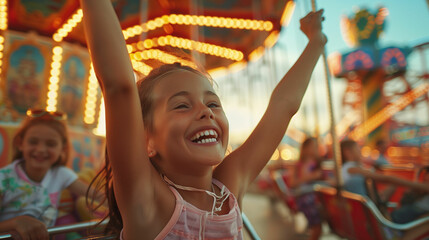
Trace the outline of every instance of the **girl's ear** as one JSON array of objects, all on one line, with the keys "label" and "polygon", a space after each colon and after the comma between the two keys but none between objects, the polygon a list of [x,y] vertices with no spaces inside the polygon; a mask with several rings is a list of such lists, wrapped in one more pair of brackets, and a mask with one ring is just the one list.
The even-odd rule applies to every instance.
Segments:
[{"label": "girl's ear", "polygon": [[155,146],[153,139],[152,139],[148,137],[147,140],[147,151],[149,158],[153,157],[157,154],[154,144]]}]

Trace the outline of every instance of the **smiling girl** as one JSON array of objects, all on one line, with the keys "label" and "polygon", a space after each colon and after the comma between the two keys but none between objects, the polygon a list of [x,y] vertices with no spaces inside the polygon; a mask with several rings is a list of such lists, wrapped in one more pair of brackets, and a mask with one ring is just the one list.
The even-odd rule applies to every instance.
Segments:
[{"label": "smiling girl", "polygon": [[57,216],[57,208],[61,191],[67,188],[76,195],[85,195],[88,186],[79,180],[73,171],[65,167],[69,154],[69,143],[64,114],[56,112],[49,112],[42,110],[28,110],[27,117],[13,139],[14,155],[13,162],[0,170],[0,232],[16,232],[23,239],[48,239],[47,227],[53,226]]},{"label": "smiling girl", "polygon": [[301,29],[309,39],[307,46],[298,60],[274,90],[267,110],[256,128],[240,148],[225,156],[229,135],[229,126],[219,98],[213,89],[210,78],[201,72],[178,64],[165,65],[153,71],[136,85],[132,67],[119,22],[109,0],[81,0],[87,41],[95,71],[105,98],[107,152],[105,173],[110,209],[110,224],[107,231],[118,235],[123,239],[242,239],[241,203],[248,187],[269,160],[282,138],[291,119],[298,109],[308,84],[312,72],[326,42],[326,37],[321,31],[322,11],[310,13],[301,20]]}]

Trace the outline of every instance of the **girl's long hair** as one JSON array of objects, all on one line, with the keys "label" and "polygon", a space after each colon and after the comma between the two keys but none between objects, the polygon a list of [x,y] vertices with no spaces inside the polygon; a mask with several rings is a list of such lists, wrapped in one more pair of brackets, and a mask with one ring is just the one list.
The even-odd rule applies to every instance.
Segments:
[{"label": "girl's long hair", "polygon": [[[209,75],[202,71],[194,69],[190,67],[181,65],[180,63],[161,65],[160,67],[152,70],[148,75],[137,82],[138,93],[139,95],[142,112],[143,120],[146,130],[151,131],[153,130],[153,100],[152,93],[157,81],[165,75],[178,70],[186,70],[203,76],[208,79],[211,83],[213,82],[209,76]],[[113,172],[110,163],[106,145],[105,161],[105,165],[92,181],[90,184],[90,188],[95,187],[94,195],[101,191],[104,192],[108,201],[109,208],[109,212],[102,220],[109,218],[109,221],[105,229],[105,234],[114,235],[118,237],[123,227],[123,223],[120,211],[116,201],[113,185]],[[89,208],[95,211],[97,206],[93,207],[89,203]],[[87,194],[87,200],[89,199],[88,192]]]}]

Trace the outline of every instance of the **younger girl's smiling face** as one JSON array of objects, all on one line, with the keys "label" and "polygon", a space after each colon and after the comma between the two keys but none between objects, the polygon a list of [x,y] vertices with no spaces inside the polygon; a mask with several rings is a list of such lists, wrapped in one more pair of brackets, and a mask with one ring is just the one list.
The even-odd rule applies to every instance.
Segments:
[{"label": "younger girl's smiling face", "polygon": [[46,171],[54,164],[58,161],[61,155],[64,151],[64,145],[61,136],[57,131],[50,127],[44,124],[38,124],[28,128],[24,135],[21,143],[19,148],[22,152],[25,163],[25,169],[28,171]]},{"label": "younger girl's smiling face", "polygon": [[208,80],[203,76],[193,72],[185,70],[176,70],[162,77],[156,84],[153,91],[154,108],[153,113],[153,131],[150,135],[157,152],[162,159],[172,159],[174,160],[166,165],[184,162],[178,159],[183,159],[191,163],[213,166],[219,164],[224,157],[228,141],[228,122],[220,102],[219,98],[214,92],[213,88]]}]

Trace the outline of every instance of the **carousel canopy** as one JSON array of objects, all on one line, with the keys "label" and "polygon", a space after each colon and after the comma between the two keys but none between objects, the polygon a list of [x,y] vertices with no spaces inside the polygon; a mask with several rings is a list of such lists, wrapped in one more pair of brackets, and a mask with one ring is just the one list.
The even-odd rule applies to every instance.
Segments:
[{"label": "carousel canopy", "polygon": [[[45,108],[51,111],[62,111],[68,115],[68,122],[73,126],[91,126],[96,125],[102,103],[100,92],[86,47],[82,21],[82,11],[77,0],[0,0],[0,122],[16,122],[23,118],[28,108]],[[263,54],[264,49],[274,45],[283,24],[287,24],[294,9],[294,1],[272,0],[261,1],[255,0],[202,1],[180,0],[113,0],[112,2],[121,24],[134,69],[144,75],[161,64],[177,62],[194,67],[204,67],[207,71],[240,65]]]},{"label": "carousel canopy", "polygon": [[[132,59],[136,68],[145,74],[150,69],[146,64],[155,65],[159,62],[175,61],[176,54],[171,55],[162,49],[166,47],[176,53],[185,52],[181,56],[190,55],[208,70],[226,66],[237,62],[249,60],[262,52],[263,48],[272,46],[276,40],[282,23],[293,8],[293,1],[273,0],[260,1],[256,0],[238,0],[218,1],[210,0],[202,1],[180,0],[113,0],[113,4],[122,26]],[[56,42],[66,41],[85,45],[85,38],[81,22],[82,14],[77,0],[16,0],[7,2],[7,29],[23,32],[34,31],[38,34],[51,38]],[[139,64],[143,60],[145,65]]]}]

